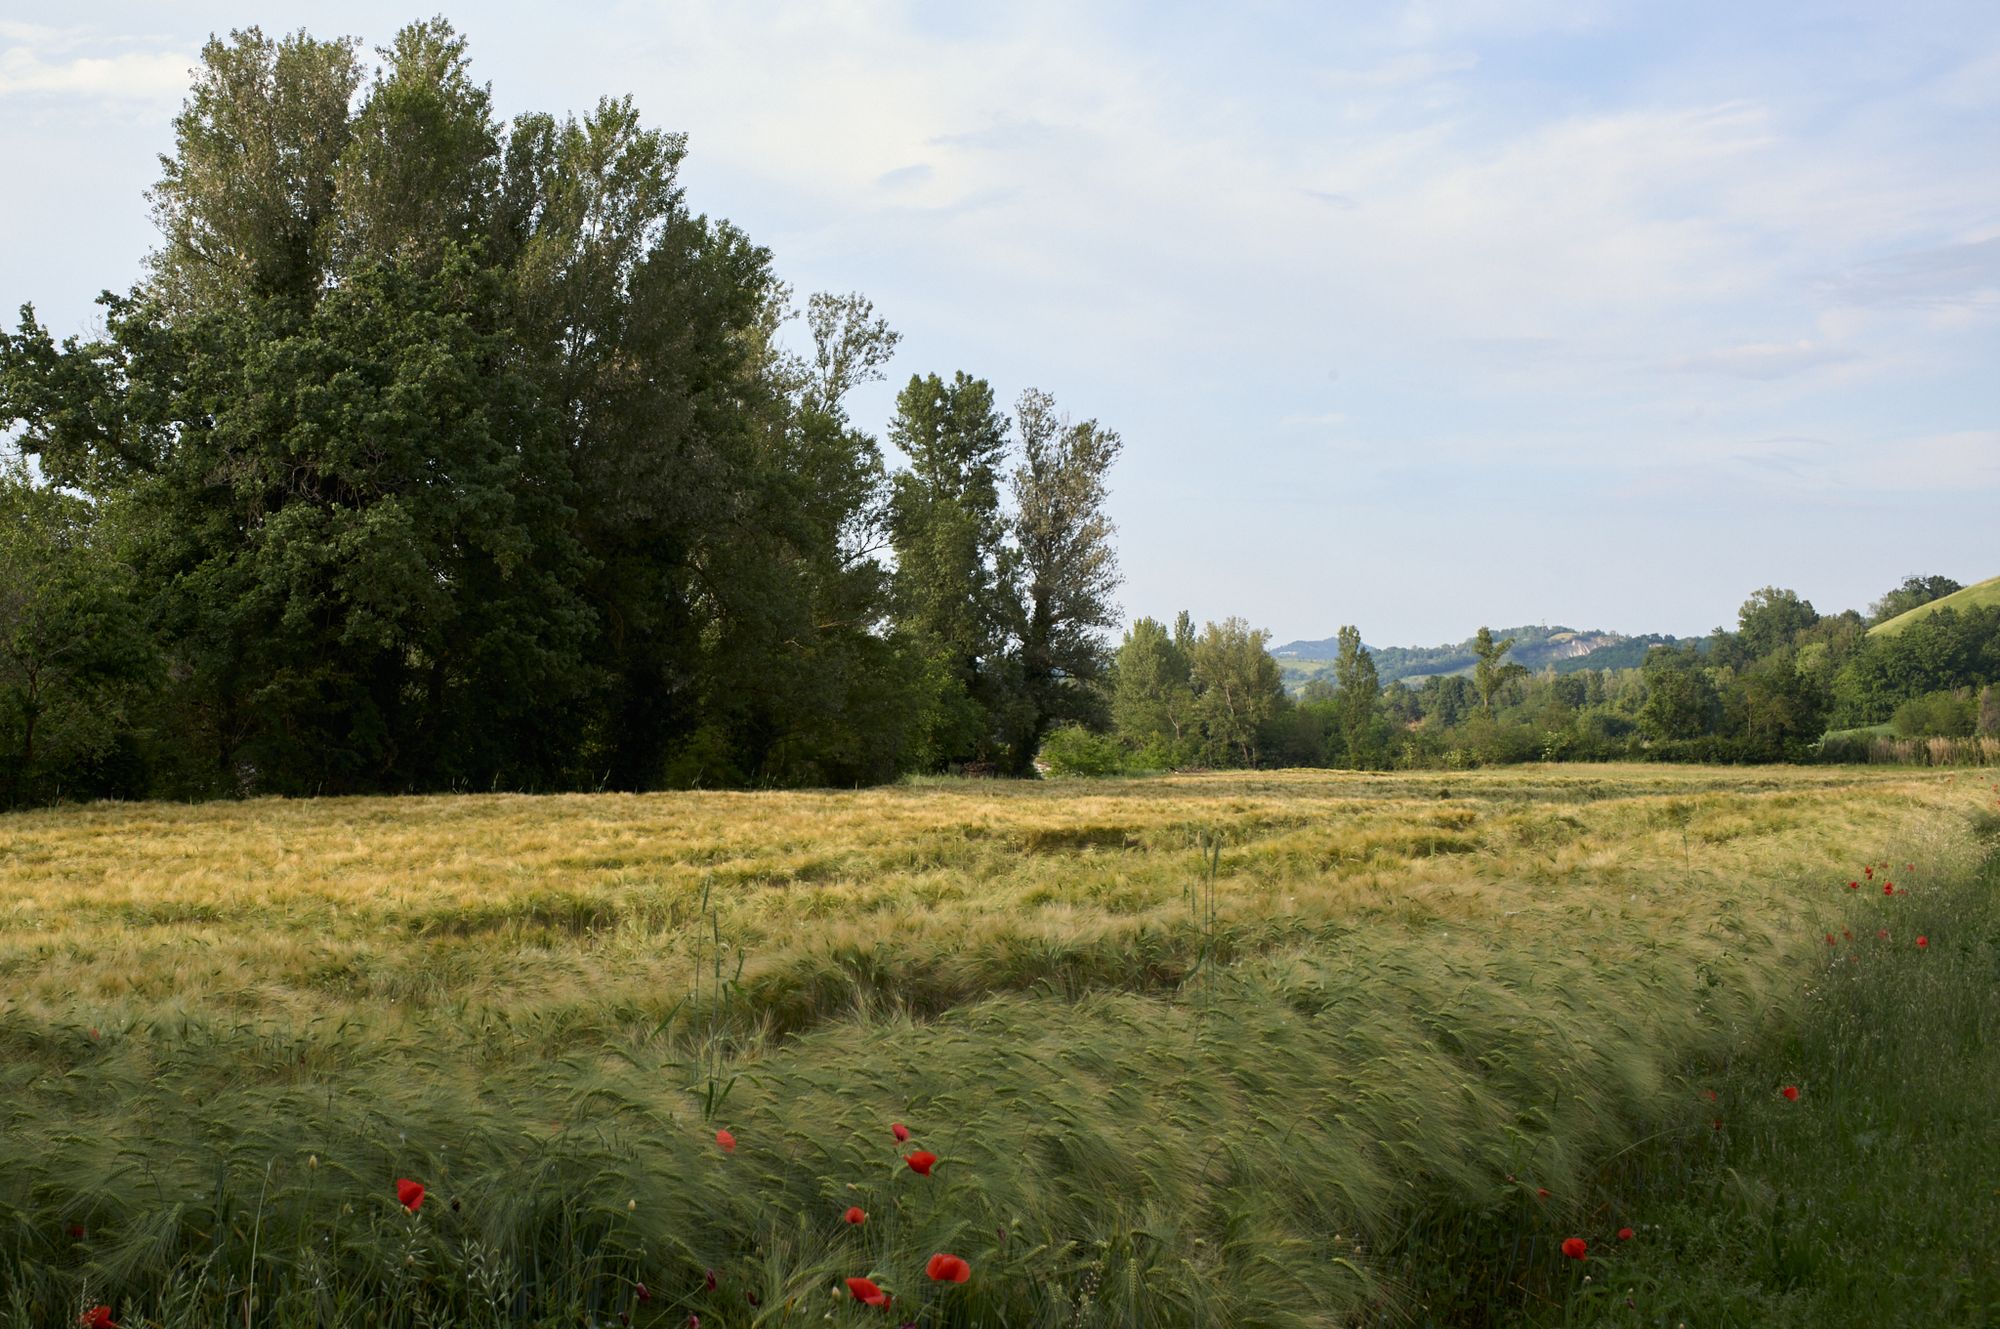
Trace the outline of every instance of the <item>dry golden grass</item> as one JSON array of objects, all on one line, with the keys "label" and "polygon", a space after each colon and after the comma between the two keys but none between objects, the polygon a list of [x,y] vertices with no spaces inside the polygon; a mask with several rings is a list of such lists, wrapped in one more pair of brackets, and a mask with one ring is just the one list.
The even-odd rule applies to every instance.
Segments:
[{"label": "dry golden grass", "polygon": [[[0,819],[0,1002],[49,1017],[209,1005],[282,1021],[413,1008],[599,1004],[655,1015],[687,992],[709,929],[695,925],[707,889],[726,945],[746,950],[746,983],[780,1007],[828,964],[880,978],[878,995],[928,1008],[1054,976],[1071,956],[1084,983],[1119,985],[1120,953],[1163,960],[1170,982],[1193,938],[1188,895],[1204,830],[1224,838],[1218,895],[1223,929],[1238,952],[1280,949],[1360,921],[1538,935],[1606,910],[1664,936],[1734,917],[1759,930],[1789,921],[1795,883],[1895,834],[1917,814],[1953,803],[1953,777],[1916,772],[1591,767],[1427,775],[1212,775],[1120,782],[927,784],[863,792],[457,797],[84,807]],[[1686,807],[1685,836],[1668,811]]]}]

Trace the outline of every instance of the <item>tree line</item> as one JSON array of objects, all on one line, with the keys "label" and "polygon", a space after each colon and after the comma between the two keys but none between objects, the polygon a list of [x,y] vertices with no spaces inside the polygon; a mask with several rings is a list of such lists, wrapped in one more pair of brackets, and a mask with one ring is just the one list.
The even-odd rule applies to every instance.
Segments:
[{"label": "tree line", "polygon": [[1793,591],[1768,586],[1750,595],[1735,625],[1693,642],[1651,647],[1637,667],[1535,672],[1505,658],[1513,642],[1482,627],[1473,641],[1470,670],[1383,685],[1355,626],[1341,627],[1333,667],[1290,694],[1267,650],[1269,635],[1233,618],[1195,632],[1185,612],[1170,626],[1143,617],[1124,635],[1107,682],[1111,726],[1101,734],[1074,727],[1056,731],[1043,751],[1055,769],[1080,773],[1244,766],[1447,767],[1555,760],[1803,761],[1865,755],[1866,745],[1825,739],[1828,732],[1882,726],[1903,737],[2000,737],[2000,607],[1941,608],[1890,633],[1870,634],[1870,627],[1962,588],[1949,578],[1911,576],[1863,613],[1821,614]]},{"label": "tree line", "polygon": [[243,31],[207,43],[150,201],[161,239],[132,290],[102,295],[103,333],[58,342],[25,306],[16,332],[0,336],[0,422],[17,455],[0,472],[0,804],[64,797],[862,783],[929,769],[1027,770],[1051,726],[1104,723],[1103,675],[1119,577],[1104,500],[1120,437],[1030,389],[1006,412],[987,381],[965,374],[911,376],[887,431],[904,467],[849,415],[852,390],[884,376],[898,337],[861,295],[813,295],[799,307],[762,246],[690,207],[680,180],[685,137],[646,127],[630,99],[603,99],[588,116],[498,119],[457,32],[440,20],[405,27],[371,66],[354,40]]}]

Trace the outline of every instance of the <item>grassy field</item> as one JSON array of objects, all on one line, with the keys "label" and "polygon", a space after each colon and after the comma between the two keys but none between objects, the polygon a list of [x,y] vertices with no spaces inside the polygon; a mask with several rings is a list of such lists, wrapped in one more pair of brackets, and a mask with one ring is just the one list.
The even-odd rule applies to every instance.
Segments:
[{"label": "grassy field", "polygon": [[[1870,902],[1886,924],[1977,871],[1967,816],[1994,799],[1988,784],[1948,772],[1592,766],[1446,774],[1239,774],[1080,784],[932,784],[857,793],[425,798],[68,808],[0,818],[0,1324],[62,1324],[103,1303],[126,1325],[736,1324],[1301,1325],[1423,1323],[1449,1297],[1452,1323],[1559,1296],[1572,1273],[1561,1240],[1612,1241],[1601,1205],[1607,1159],[1706,1119],[1695,1078],[1743,1059],[1806,1005],[1863,863],[1894,863],[1898,896]],[[888,1319],[852,1299],[842,1280],[866,1275],[894,1298]],[[937,1251],[969,1262],[965,1284],[925,1277]],[[416,1213],[397,1203],[398,1177],[429,1187]],[[941,1156],[928,1177],[903,1162],[918,1147]]]},{"label": "grassy field", "polygon": [[1871,634],[1893,635],[1900,632],[1911,623],[1947,608],[1959,610],[2000,605],[2000,577],[1995,577],[1966,587],[1880,623],[1870,630]]}]

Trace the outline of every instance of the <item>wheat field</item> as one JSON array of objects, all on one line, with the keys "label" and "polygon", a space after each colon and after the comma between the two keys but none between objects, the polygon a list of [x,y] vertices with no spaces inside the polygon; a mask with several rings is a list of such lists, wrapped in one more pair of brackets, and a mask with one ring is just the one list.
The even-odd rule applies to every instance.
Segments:
[{"label": "wheat field", "polygon": [[[102,1303],[128,1324],[746,1324],[881,1322],[843,1280],[870,1277],[904,1324],[1399,1324],[1468,1232],[1518,1233],[1506,1255],[1467,1259],[1451,1278],[1530,1283],[1562,1239],[1602,1221],[1583,1199],[1604,1158],[1706,1112],[1692,1079],[1786,1022],[1827,960],[1827,923],[1889,878],[1905,899],[1971,872],[1979,856],[1964,817],[1995,797],[1974,772],[1614,766],[1426,774],[1219,774],[1111,782],[933,782],[860,792],[453,797],[61,808],[0,818],[0,1324],[63,1323]],[[967,1260],[964,1284],[925,1277],[938,1251]],[[429,1188],[416,1212],[397,1203],[397,1177]],[[927,1177],[902,1160],[919,1146],[941,1157]],[[1869,904],[1895,927],[1895,896]]]}]

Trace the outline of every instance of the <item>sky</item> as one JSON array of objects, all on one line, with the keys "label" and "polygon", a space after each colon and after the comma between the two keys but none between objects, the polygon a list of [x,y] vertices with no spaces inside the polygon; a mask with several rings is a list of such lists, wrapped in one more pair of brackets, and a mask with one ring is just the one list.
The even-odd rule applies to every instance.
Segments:
[{"label": "sky", "polygon": [[746,230],[797,292],[860,290],[903,336],[890,376],[854,399],[857,422],[882,432],[897,381],[962,369],[991,381],[1004,402],[1033,386],[1121,433],[1126,449],[1111,478],[1127,616],[1244,617],[1282,642],[1356,624],[1371,644],[1433,644],[1520,622],[1690,635],[1730,622],[1748,593],[1769,583],[1796,589],[1824,612],[1864,607],[1911,572],[1982,581],[2000,568],[2000,4],[1661,4],[1472,0],[1456,3],[829,3],[479,4],[107,3],[35,6],[0,1],[0,309],[30,302],[59,335],[92,330],[97,291],[130,285],[155,238],[143,199],[205,38],[252,24],[386,44],[398,26],[446,4],[500,113],[587,111],[601,96],[631,94],[650,123],[689,134],[689,203]]}]

